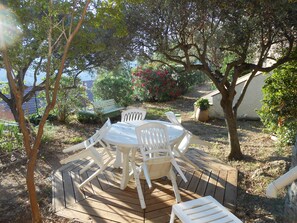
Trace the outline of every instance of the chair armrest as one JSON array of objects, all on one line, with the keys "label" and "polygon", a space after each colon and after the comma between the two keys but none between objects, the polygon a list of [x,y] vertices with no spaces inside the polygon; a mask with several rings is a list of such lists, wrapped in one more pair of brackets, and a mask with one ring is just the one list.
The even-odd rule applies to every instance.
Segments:
[{"label": "chair armrest", "polygon": [[63,150],[64,153],[73,152],[77,151],[78,150],[86,148],[85,147],[84,142],[81,142],[81,143],[74,145]]}]

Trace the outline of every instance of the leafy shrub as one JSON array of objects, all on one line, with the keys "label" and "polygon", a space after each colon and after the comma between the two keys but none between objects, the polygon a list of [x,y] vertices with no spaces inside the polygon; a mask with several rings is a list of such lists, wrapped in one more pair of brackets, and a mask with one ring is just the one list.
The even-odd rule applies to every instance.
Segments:
[{"label": "leafy shrub", "polygon": [[297,62],[292,62],[286,64],[279,68],[275,70],[271,76],[266,79],[266,82],[263,88],[263,92],[264,96],[263,101],[263,105],[258,113],[263,123],[267,130],[277,135],[281,142],[288,144],[293,144],[297,133],[297,74]]},{"label": "leafy shrub", "polygon": [[19,128],[17,124],[13,122],[8,122],[2,123],[1,121],[0,126],[0,149],[4,150],[8,152],[12,152],[13,150],[22,148],[23,145],[21,144],[23,143],[21,134],[20,133]]},{"label": "leafy shrub", "polygon": [[[56,104],[54,108],[51,112],[52,114],[49,118],[49,119],[53,118],[57,118],[58,120],[62,122],[66,122],[67,118],[72,114],[84,107],[86,107],[89,102],[87,98],[86,91],[85,87],[84,87],[81,82],[77,77],[74,84],[74,77],[62,76],[60,83],[60,88],[58,92],[57,97]],[[45,96],[44,92],[40,94],[40,97],[45,98]]]},{"label": "leafy shrub", "polygon": [[89,112],[84,111],[80,111],[78,112],[77,113],[77,118],[79,122],[84,123],[97,123],[100,121],[100,117],[97,114]]},{"label": "leafy shrub", "polygon": [[197,100],[196,101],[194,104],[195,106],[200,108],[200,110],[205,110],[209,109],[210,106],[209,101],[209,100],[205,98],[201,98]]},{"label": "leafy shrub", "polygon": [[206,80],[208,80],[208,78],[203,72],[199,71],[184,72],[182,67],[175,67],[176,72],[170,69],[168,70],[171,72],[175,73],[176,81],[177,79],[177,84],[182,92],[182,94],[186,93],[189,89],[190,87],[195,85],[196,84],[200,84],[205,83]]},{"label": "leafy shrub", "polygon": [[[39,123],[41,120],[42,116],[36,113],[34,114],[29,115],[29,119],[30,123],[31,123],[36,126],[37,125],[39,125]],[[57,120],[57,116],[54,114],[49,114],[48,118],[47,119],[48,121],[52,121]]]},{"label": "leafy shrub", "polygon": [[176,98],[181,95],[182,91],[178,84],[176,76],[171,72],[170,73],[168,69],[164,69],[160,67],[154,66],[154,64],[146,64],[148,65],[138,67],[134,70],[132,74],[132,78],[134,93],[139,100],[144,101],[167,101]]},{"label": "leafy shrub", "polygon": [[30,123],[32,123],[34,125],[39,125],[39,124],[41,120],[42,116],[36,113],[37,114],[33,114],[29,115],[29,119]]},{"label": "leafy shrub", "polygon": [[120,105],[125,106],[129,105],[133,101],[132,97],[133,93],[131,79],[126,76],[121,74],[121,73],[108,72],[101,74],[102,75],[94,81],[94,84],[92,90],[94,97],[94,98],[99,99],[105,100],[110,99],[115,99],[116,102]]}]

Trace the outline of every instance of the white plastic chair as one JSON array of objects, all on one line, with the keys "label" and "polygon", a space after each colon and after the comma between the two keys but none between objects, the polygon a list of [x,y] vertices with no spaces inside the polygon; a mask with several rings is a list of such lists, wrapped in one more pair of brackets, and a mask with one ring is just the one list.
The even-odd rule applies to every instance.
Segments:
[{"label": "white plastic chair", "polygon": [[138,120],[144,120],[146,115],[146,110],[139,108],[132,108],[122,111],[121,116],[121,122],[135,121]]},{"label": "white plastic chair", "polygon": [[170,111],[165,113],[167,117],[170,121],[172,123],[180,126],[183,127],[185,132],[184,133],[183,137],[180,142],[175,145],[173,151],[174,155],[178,157],[182,156],[184,159],[185,157],[184,153],[185,154],[189,147],[190,141],[193,135],[190,131],[186,130],[177,119],[175,115],[172,111]]},{"label": "white plastic chair", "polygon": [[211,196],[203,197],[173,205],[170,219],[170,223],[173,223],[176,215],[179,218],[181,222],[186,223],[228,223],[241,223],[243,222],[230,212],[227,209]]},{"label": "white plastic chair", "polygon": [[[79,175],[83,173],[95,164],[100,168],[79,185],[79,188],[85,187],[83,186],[90,181],[106,169],[107,166],[114,158],[110,151],[110,146],[102,141],[102,139],[112,125],[109,118],[102,127],[98,130],[96,132],[93,136],[83,142],[63,150],[64,153],[70,152],[74,152],[80,150],[81,151],[70,156],[62,160],[61,163],[64,164],[76,160],[80,159],[91,158],[87,165],[86,165],[79,171]],[[97,143],[101,147],[95,147]],[[107,160],[105,157],[107,154]]]},{"label": "white plastic chair", "polygon": [[152,186],[151,180],[158,179],[162,177],[167,176],[171,180],[177,203],[181,201],[175,175],[172,168],[173,166],[185,182],[188,182],[185,176],[176,162],[172,154],[169,142],[167,127],[159,123],[147,123],[136,128],[136,133],[143,161],[142,165],[138,169],[136,166],[134,158],[135,158],[135,151],[132,157],[131,163],[137,188],[137,190],[142,210],[146,208],[146,207],[140,182],[140,178],[141,179],[145,178],[150,189]]}]

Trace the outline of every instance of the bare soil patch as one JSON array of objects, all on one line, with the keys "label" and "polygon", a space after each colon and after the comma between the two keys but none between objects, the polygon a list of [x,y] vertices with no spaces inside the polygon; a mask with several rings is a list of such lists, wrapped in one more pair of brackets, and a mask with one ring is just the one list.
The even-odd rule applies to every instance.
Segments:
[{"label": "bare soil patch", "polygon": [[[239,121],[239,132],[242,151],[245,155],[244,161],[228,161],[226,158],[229,151],[227,132],[224,120],[211,120],[207,123],[195,122],[192,117],[193,105],[196,99],[210,90],[208,86],[198,86],[188,94],[173,101],[165,103],[146,103],[141,106],[146,108],[153,107],[167,108],[174,109],[181,114],[184,127],[191,131],[201,139],[210,143],[210,146],[196,145],[191,145],[191,150],[198,149],[203,150],[225,162],[239,170],[237,210],[235,214],[240,218],[246,222],[258,222],[256,223],[272,222],[283,223],[283,213],[285,192],[282,191],[278,199],[269,199],[265,197],[265,191],[268,184],[273,180],[288,170],[291,159],[291,147],[279,147],[275,141],[271,140],[270,135],[263,132],[263,125],[258,121]],[[61,218],[52,213],[51,202],[52,197],[51,180],[51,173],[62,165],[58,162],[66,156],[62,151],[65,148],[74,143],[75,139],[84,139],[91,135],[99,125],[85,125],[77,123],[64,125],[56,123],[51,127],[46,134],[46,139],[43,143],[39,154],[39,158],[36,169],[36,180],[39,202],[45,222],[73,222],[72,220]],[[0,151],[0,222],[30,222],[30,209],[25,179],[26,175],[26,161],[21,151],[15,151],[13,162],[10,154]]]}]

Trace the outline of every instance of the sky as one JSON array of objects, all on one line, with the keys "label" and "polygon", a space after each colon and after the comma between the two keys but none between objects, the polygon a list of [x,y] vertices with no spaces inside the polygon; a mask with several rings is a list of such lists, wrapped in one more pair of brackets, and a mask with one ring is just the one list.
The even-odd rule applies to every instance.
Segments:
[{"label": "sky", "polygon": [[[33,72],[30,72],[30,70],[26,76],[25,81],[26,85],[30,86],[31,85],[33,84],[34,78]],[[92,77],[88,72],[85,72],[81,73],[79,77],[80,77],[82,81],[93,80],[94,80],[94,74]],[[7,78],[6,75],[5,70],[1,69],[0,70],[0,81],[7,82]],[[37,80],[37,83],[40,83],[41,79],[45,76],[41,77],[40,75],[38,82]]]}]

